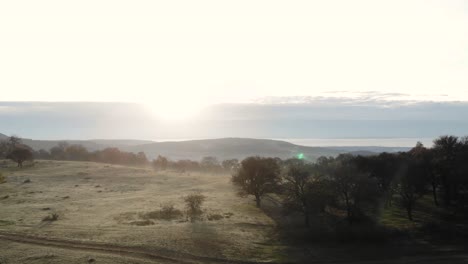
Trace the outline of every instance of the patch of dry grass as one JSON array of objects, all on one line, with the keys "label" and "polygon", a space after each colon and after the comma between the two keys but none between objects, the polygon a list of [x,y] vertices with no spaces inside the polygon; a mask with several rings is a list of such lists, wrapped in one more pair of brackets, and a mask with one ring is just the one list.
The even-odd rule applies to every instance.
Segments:
[{"label": "patch of dry grass", "polygon": [[[254,205],[251,199],[238,197],[230,181],[230,175],[193,173],[187,174],[165,171],[156,173],[152,168],[124,166],[85,162],[40,161],[33,167],[19,170],[12,168],[0,168],[0,172],[8,174],[8,181],[0,186],[0,193],[9,199],[0,199],[0,218],[9,221],[9,225],[1,225],[0,230],[69,239],[75,239],[131,246],[140,246],[162,248],[198,255],[235,259],[266,260],[272,258],[265,256],[257,257],[258,247],[252,247],[252,243],[262,243],[269,238],[275,225],[273,221]],[[204,213],[203,220],[195,222],[186,221],[183,197],[195,192],[200,192],[207,196],[202,208]],[[60,216],[53,225],[38,225],[44,216],[43,208],[48,208],[54,212],[59,212]],[[253,225],[260,222],[264,224],[264,229],[248,228],[243,231],[239,230],[238,223],[249,223]],[[26,179],[31,179],[31,184],[21,184]],[[261,251],[270,252],[270,248]],[[270,247],[266,245],[259,247]]]}]

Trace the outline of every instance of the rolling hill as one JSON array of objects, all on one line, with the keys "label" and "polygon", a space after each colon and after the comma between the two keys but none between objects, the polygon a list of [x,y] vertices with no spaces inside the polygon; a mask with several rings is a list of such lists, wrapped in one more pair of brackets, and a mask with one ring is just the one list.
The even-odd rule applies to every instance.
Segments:
[{"label": "rolling hill", "polygon": [[[206,156],[214,156],[221,160],[233,158],[242,159],[248,156],[258,155],[263,156],[278,157],[283,159],[290,158],[302,153],[307,160],[314,160],[321,156],[335,156],[342,153],[349,153],[359,155],[370,155],[381,152],[393,152],[406,150],[406,148],[360,146],[352,147],[316,147],[296,145],[286,141],[265,139],[237,138],[226,138],[197,140],[162,142],[142,140],[108,140],[104,139],[88,140],[36,140],[23,138],[23,143],[30,146],[35,150],[43,149],[48,150],[59,143],[64,141],[70,144],[78,144],[82,145],[90,151],[99,150],[110,147],[115,147],[124,151],[135,152],[144,152],[149,159],[153,159],[160,155],[168,157],[173,160],[186,159],[199,160]],[[0,140],[8,138],[5,134],[0,134]]]},{"label": "rolling hill", "polygon": [[123,149],[134,152],[141,151],[146,153],[148,157],[154,157],[161,155],[169,157],[173,159],[193,159],[197,160],[207,156],[214,156],[220,159],[225,159],[236,158],[240,159],[254,155],[284,158],[291,158],[300,153],[304,154],[305,158],[313,160],[321,156],[332,156],[339,155],[340,151],[319,147],[310,147],[295,145],[285,141],[262,139],[236,138],[223,138],[221,139],[216,139],[196,140],[176,142],[157,142],[149,144],[128,147]]}]

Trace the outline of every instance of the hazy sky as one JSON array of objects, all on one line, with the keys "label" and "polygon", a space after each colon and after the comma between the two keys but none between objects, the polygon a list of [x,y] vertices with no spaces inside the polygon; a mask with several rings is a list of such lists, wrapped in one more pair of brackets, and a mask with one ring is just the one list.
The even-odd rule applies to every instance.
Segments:
[{"label": "hazy sky", "polygon": [[[401,138],[412,138],[404,144],[412,146],[419,140],[432,139],[438,136],[448,134],[460,136],[468,135],[468,103],[442,102],[427,102],[407,103],[403,101],[384,102],[383,100],[363,96],[358,99],[341,99],[304,97],[284,98],[282,103],[269,102],[240,104],[220,104],[206,108],[197,116],[181,120],[171,120],[156,118],[148,109],[137,104],[121,103],[45,103],[30,102],[16,103],[0,102],[0,133],[38,139],[91,139],[96,138],[127,139],[148,139],[152,140],[236,137],[297,139],[326,138],[380,138],[368,144],[380,145],[385,143],[381,138],[394,138],[387,142],[402,147]],[[364,141],[352,141],[353,144]],[[379,97],[387,98],[382,93]],[[295,103],[287,103],[283,101],[292,101]]]},{"label": "hazy sky", "polygon": [[462,0],[392,0],[387,1],[367,0],[277,1],[273,0],[201,1],[120,1],[116,0],[48,1],[0,1],[0,101],[117,101],[146,103],[157,114],[170,119],[191,114],[205,105],[223,102],[243,102],[262,97],[280,97],[328,95],[334,91],[347,91],[336,96],[351,96],[356,92],[367,91],[404,93],[408,100],[468,100],[468,3]]}]

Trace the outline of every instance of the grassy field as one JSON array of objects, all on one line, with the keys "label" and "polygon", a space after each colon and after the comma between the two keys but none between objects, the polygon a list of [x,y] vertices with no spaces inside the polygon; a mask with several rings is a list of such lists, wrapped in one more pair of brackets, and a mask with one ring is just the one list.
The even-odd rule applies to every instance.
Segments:
[{"label": "grassy field", "polygon": [[[7,183],[0,185],[0,232],[17,235],[25,235],[47,239],[100,243],[146,249],[169,256],[201,256],[220,259],[266,261],[275,260],[280,253],[279,247],[271,243],[275,223],[255,206],[251,199],[238,197],[230,182],[230,175],[165,172],[156,172],[150,168],[131,167],[85,162],[40,161],[36,162],[34,166],[18,169],[13,165],[0,171],[7,178]],[[164,204],[173,204],[176,210],[185,211],[183,196],[199,191],[207,197],[203,207],[204,213],[201,220],[194,222],[188,221],[184,214],[175,216],[168,220],[158,219],[158,212]],[[39,246],[36,253],[32,246],[25,254],[19,254],[23,263],[37,263],[29,257],[38,255],[53,260],[61,257],[48,257]],[[2,250],[0,256],[13,257],[19,252],[23,252],[24,244],[16,248],[9,243],[10,250]],[[44,218],[55,213],[58,217],[57,221],[43,221]],[[56,256],[65,255],[57,252],[50,254]]]},{"label": "grassy field", "polygon": [[[0,172],[8,181],[0,186],[0,264],[13,263],[170,263],[176,262],[195,263],[250,263],[254,262],[311,263],[467,263],[466,251],[459,243],[455,246],[430,243],[424,239],[424,229],[436,209],[428,197],[420,200],[414,214],[415,222],[408,221],[402,208],[395,206],[383,210],[381,225],[402,231],[418,232],[415,239],[407,236],[397,236],[382,244],[353,242],[341,243],[331,242],[319,219],[313,219],[314,225],[309,229],[280,225],[281,214],[278,201],[266,196],[262,210],[256,208],[252,198],[242,198],[237,195],[228,174],[162,171],[157,172],[150,168],[121,166],[87,162],[40,161],[18,170],[13,163],[1,162]],[[201,218],[193,223],[187,217],[183,197],[198,192],[206,196]],[[308,242],[288,238],[294,232],[308,238]],[[360,235],[371,231],[366,226],[355,229]],[[172,205],[174,209],[169,213],[161,211],[162,206]],[[59,217],[54,221],[50,221],[54,214]],[[438,217],[446,222],[448,217]],[[346,238],[353,233],[345,232]]]}]

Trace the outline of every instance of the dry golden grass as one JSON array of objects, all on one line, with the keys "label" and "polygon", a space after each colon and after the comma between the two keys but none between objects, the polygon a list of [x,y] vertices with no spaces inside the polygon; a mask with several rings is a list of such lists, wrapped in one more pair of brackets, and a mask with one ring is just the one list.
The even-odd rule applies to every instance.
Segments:
[{"label": "dry golden grass", "polygon": [[[274,246],[270,246],[265,241],[270,241],[274,222],[260,210],[256,208],[251,199],[238,197],[231,183],[229,175],[196,173],[156,172],[150,168],[132,167],[84,162],[39,161],[34,166],[21,169],[9,168],[1,168],[0,172],[7,178],[7,182],[0,186],[0,232],[10,232],[71,240],[99,242],[129,246],[140,246],[145,248],[164,249],[196,255],[230,259],[259,260],[273,260],[277,254]],[[203,216],[200,220],[192,223],[185,218],[184,195],[199,192],[205,195],[206,199],[202,206]],[[183,214],[174,213],[171,217],[154,217],[166,204],[172,204],[175,209]],[[41,220],[54,213],[59,214],[57,221],[50,222]],[[30,183],[24,183],[28,178]]]}]

